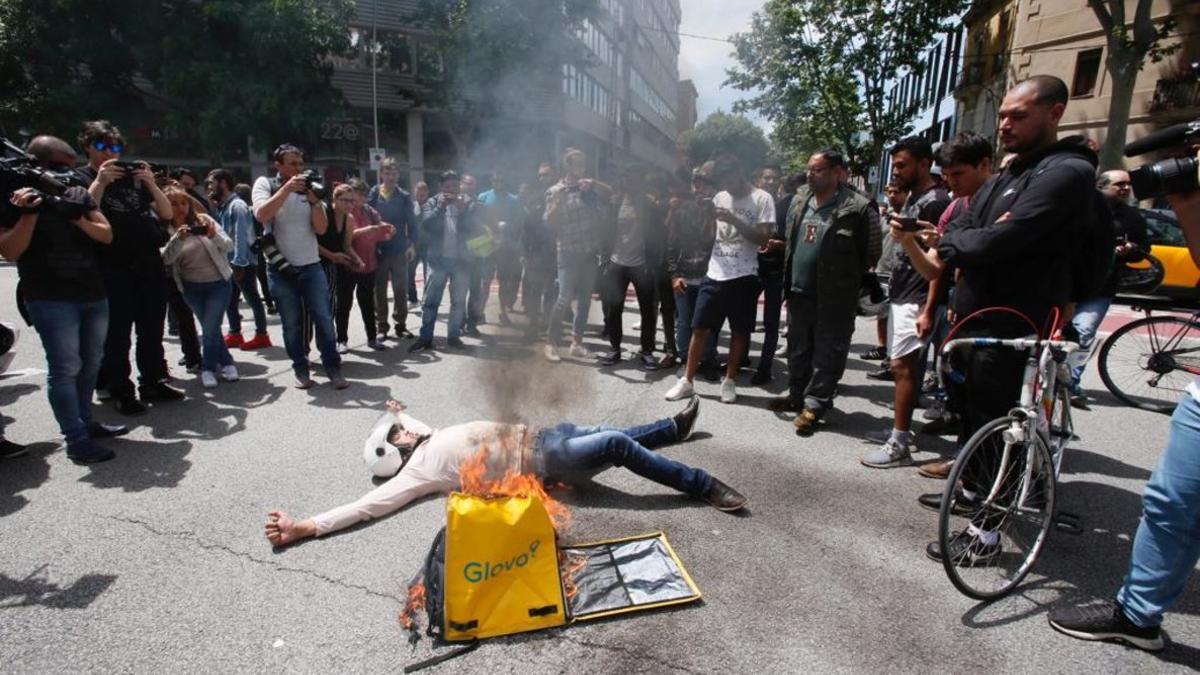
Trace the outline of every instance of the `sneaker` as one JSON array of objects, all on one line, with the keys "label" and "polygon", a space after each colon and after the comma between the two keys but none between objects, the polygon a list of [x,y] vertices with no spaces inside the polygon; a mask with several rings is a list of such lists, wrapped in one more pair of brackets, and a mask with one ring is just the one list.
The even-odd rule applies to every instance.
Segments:
[{"label": "sneaker", "polygon": [[257,334],[252,338],[242,343],[240,348],[247,351],[270,347],[273,346],[269,335],[265,334]]},{"label": "sneaker", "polygon": [[873,468],[894,468],[913,464],[910,448],[894,438],[889,438],[881,447],[859,460],[862,465]]},{"label": "sneaker", "polygon": [[344,342],[338,342],[336,346],[336,350],[338,354],[345,354],[349,352],[349,348],[348,343]]},{"label": "sneaker", "polygon": [[454,348],[461,348],[465,347],[465,343],[459,338],[448,338],[446,341],[446,346]]},{"label": "sneaker", "polygon": [[1072,408],[1088,411],[1090,411],[1090,404],[1089,406],[1090,399],[1087,394],[1081,392],[1071,394],[1069,398],[1069,402]]},{"label": "sneaker", "polygon": [[411,345],[409,349],[409,353],[417,353],[427,351],[433,349],[433,345],[430,341],[418,340]]},{"label": "sneaker", "polygon": [[92,421],[88,427],[88,434],[90,439],[112,438],[126,435],[131,430],[127,425],[119,424],[109,424]]},{"label": "sneaker", "polygon": [[242,336],[243,335],[231,333],[224,336],[224,342],[227,348],[236,348],[242,346],[245,342]]},{"label": "sneaker", "polygon": [[390,329],[386,326],[377,326],[377,339],[381,341],[385,341],[389,338],[388,334]]},{"label": "sneaker", "polygon": [[6,439],[0,440],[0,459],[11,459],[26,454],[28,450],[27,446],[15,443]]},{"label": "sneaker", "polygon": [[867,373],[866,378],[879,381],[894,381],[894,377],[889,362],[884,362],[879,369]]},{"label": "sneaker", "polygon": [[699,410],[700,400],[699,396],[693,396],[682,411],[673,416],[673,420],[676,428],[678,441],[685,441],[690,437],[694,429]]},{"label": "sneaker", "polygon": [[[989,544],[985,543],[980,536],[970,534],[966,532],[954,532],[950,541],[948,554],[956,566],[965,567],[977,567],[988,566],[994,563],[1002,551],[1002,547],[998,539],[995,543]],[[926,549],[927,556],[931,559],[939,562],[943,560],[943,552],[937,542],[931,542]]]},{"label": "sneaker", "polygon": [[125,397],[120,397],[116,399],[115,408],[120,415],[133,416],[144,414],[148,409],[146,405],[133,396],[127,396]]},{"label": "sneaker", "polygon": [[157,382],[150,385],[144,385],[140,387],[140,392],[142,400],[175,401],[182,400],[186,398],[185,392],[162,382]]},{"label": "sneaker", "polygon": [[935,420],[940,418],[947,414],[946,404],[944,400],[935,398],[925,410],[921,416],[926,420]]},{"label": "sneaker", "polygon": [[68,459],[77,464],[93,464],[110,460],[115,457],[115,452],[110,449],[99,446],[89,439],[85,439],[68,443],[66,452]]},{"label": "sneaker", "polygon": [[305,374],[306,375],[296,375],[294,385],[297,389],[306,390],[311,388],[316,385],[315,381],[309,375]]},{"label": "sneaker", "polygon": [[185,367],[185,372],[189,374],[198,374],[201,370],[201,363],[188,363]]},{"label": "sneaker", "polygon": [[[545,344],[543,351],[544,355],[547,360],[553,363],[560,362],[562,359],[556,346],[551,344]],[[575,349],[572,346],[572,351]]]},{"label": "sneaker", "polygon": [[235,365],[229,364],[221,368],[220,377],[227,382],[235,382],[240,379],[240,375]]},{"label": "sneaker", "polygon": [[954,459],[942,460],[924,463],[918,467],[918,473],[925,477],[943,480],[947,478],[954,465]]},{"label": "sneaker", "polygon": [[958,415],[951,413],[945,413],[945,414],[926,423],[920,428],[920,433],[930,435],[950,435],[958,432],[961,420]]},{"label": "sneaker", "polygon": [[772,373],[768,370],[757,370],[750,380],[750,384],[753,386],[760,386],[769,383],[773,378]]},{"label": "sneaker", "polygon": [[349,382],[339,371],[335,371],[328,374],[331,382],[336,390],[343,390],[350,386]]},{"label": "sneaker", "polygon": [[700,497],[707,503],[721,511],[728,512],[738,511],[744,508],[747,502],[746,498],[735,490],[718,479],[713,477],[710,488]]},{"label": "sneaker", "polygon": [[673,353],[667,353],[658,361],[657,368],[664,369],[673,368],[678,365],[679,361],[678,355]]},{"label": "sneaker", "polygon": [[200,378],[203,388],[209,389],[217,387],[218,382],[215,373],[211,371],[202,371],[200,374]]},{"label": "sneaker", "polygon": [[569,349],[568,352],[571,357],[578,358],[587,358],[591,356],[591,352],[583,345],[579,343],[573,343]]},{"label": "sneaker", "polygon": [[605,352],[597,356],[597,360],[600,365],[608,366],[613,365],[621,361],[622,355],[620,350],[615,350],[611,351]]},{"label": "sneaker", "polygon": [[687,398],[691,398],[695,396],[694,387],[693,383],[681,376],[675,384],[665,393],[665,399],[671,401],[681,400]]},{"label": "sneaker", "polygon": [[639,356],[643,369],[650,371],[657,370],[658,366],[658,359],[656,359],[652,353],[641,353]]},{"label": "sneaker", "polygon": [[[481,337],[481,333],[476,325],[469,324],[463,328],[463,334],[472,337]],[[481,324],[485,324],[487,322],[481,320],[477,323]]]},{"label": "sneaker", "polygon": [[407,329],[400,326],[396,326],[395,332],[397,337],[403,339],[414,339],[415,335]]},{"label": "sneaker", "polygon": [[814,433],[817,429],[821,418],[818,412],[810,408],[805,408],[793,419],[793,424],[797,434],[804,436],[808,436]]},{"label": "sneaker", "polygon": [[888,354],[885,347],[881,346],[876,347],[863,353],[859,356],[864,360],[875,361],[884,361],[888,360]]},{"label": "sneaker", "polygon": [[368,345],[371,349],[379,351],[389,349],[382,338],[378,337],[376,339],[368,341]]},{"label": "sneaker", "polygon": [[720,399],[722,403],[731,404],[736,402],[737,398],[737,392],[735,383],[733,379],[727,377],[722,380],[720,388]]},{"label": "sneaker", "polygon": [[1146,651],[1158,651],[1164,648],[1164,644],[1159,626],[1144,628],[1137,626],[1124,613],[1119,603],[1113,600],[1108,600],[1102,604],[1085,607],[1063,607],[1053,610],[1049,616],[1049,623],[1055,630],[1075,638],[1086,640],[1122,642]]},{"label": "sneaker", "polygon": [[933,395],[939,390],[940,384],[936,375],[930,374],[925,377],[922,386],[921,393],[927,395]]}]

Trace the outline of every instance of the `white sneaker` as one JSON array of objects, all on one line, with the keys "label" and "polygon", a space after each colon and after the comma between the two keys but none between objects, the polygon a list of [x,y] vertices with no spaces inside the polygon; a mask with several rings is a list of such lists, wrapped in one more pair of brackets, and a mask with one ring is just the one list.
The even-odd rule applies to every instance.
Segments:
[{"label": "white sneaker", "polygon": [[687,398],[689,399],[695,395],[693,383],[681,376],[678,380],[665,395],[666,400],[672,401],[681,400]]},{"label": "white sneaker", "polygon": [[562,360],[557,347],[547,343],[544,347],[544,353],[545,357],[548,361],[556,363]]},{"label": "white sneaker", "polygon": [[341,343],[337,343],[336,348],[337,353],[344,354],[348,353],[349,349],[348,344],[343,342],[339,342]]},{"label": "white sneaker", "polygon": [[569,356],[577,358],[588,358],[590,355],[590,351],[581,344],[572,344],[569,350]]},{"label": "white sneaker", "polygon": [[204,388],[213,388],[217,387],[218,383],[215,373],[211,371],[201,371],[200,375],[201,383]]},{"label": "white sneaker", "polygon": [[720,399],[723,403],[730,404],[736,402],[737,398],[737,393],[734,380],[727,377],[722,379],[720,390]]},{"label": "white sneaker", "polygon": [[228,382],[235,382],[239,380],[240,376],[235,365],[231,364],[222,367],[221,370],[220,375],[222,379]]}]

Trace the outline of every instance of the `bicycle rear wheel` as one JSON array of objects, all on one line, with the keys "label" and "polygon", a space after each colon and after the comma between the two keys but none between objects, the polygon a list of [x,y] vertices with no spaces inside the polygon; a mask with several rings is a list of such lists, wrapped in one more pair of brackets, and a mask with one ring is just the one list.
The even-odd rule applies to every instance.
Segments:
[{"label": "bicycle rear wheel", "polygon": [[1200,323],[1175,316],[1156,316],[1134,321],[1119,328],[1106,340],[1100,352],[1099,373],[1106,387],[1121,401],[1134,407],[1161,413],[1171,413],[1189,384],[1200,372]]},{"label": "bicycle rear wheel", "polygon": [[[1003,596],[1012,591],[1028,573],[1037,559],[1051,526],[1055,500],[1054,464],[1042,435],[1012,416],[995,419],[975,433],[964,447],[948,477],[939,514],[938,538],[944,570],[955,587],[966,596],[979,600],[989,600]],[[978,537],[968,538],[969,545],[959,545],[966,532],[974,528],[995,534],[999,549],[987,545]],[[1010,438],[1014,433],[1020,436],[1032,434],[1032,438]]]}]

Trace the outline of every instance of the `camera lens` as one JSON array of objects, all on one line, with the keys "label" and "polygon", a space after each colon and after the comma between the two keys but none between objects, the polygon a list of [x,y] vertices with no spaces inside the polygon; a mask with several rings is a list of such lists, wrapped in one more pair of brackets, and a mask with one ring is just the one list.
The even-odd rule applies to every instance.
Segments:
[{"label": "camera lens", "polygon": [[1170,158],[1139,167],[1130,172],[1131,184],[1136,198],[1142,200],[1165,194],[1175,194],[1200,189],[1200,161],[1194,156],[1184,158]]}]

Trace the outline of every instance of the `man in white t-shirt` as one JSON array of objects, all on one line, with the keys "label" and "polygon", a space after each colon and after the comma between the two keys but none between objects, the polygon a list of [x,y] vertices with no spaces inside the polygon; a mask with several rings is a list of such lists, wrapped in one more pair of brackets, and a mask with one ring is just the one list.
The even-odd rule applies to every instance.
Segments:
[{"label": "man in white t-shirt", "polygon": [[694,396],[694,378],[710,334],[728,320],[730,326],[731,338],[726,374],[721,383],[721,400],[725,403],[735,403],[737,395],[734,380],[739,366],[745,359],[755,322],[759,289],[758,272],[758,249],[766,243],[775,225],[774,199],[770,194],[751,185],[738,159],[729,154],[715,160],[713,172],[715,181],[722,189],[713,199],[717,230],[706,276],[699,291],[692,323],[693,328],[685,373],[665,395],[669,401]]}]

